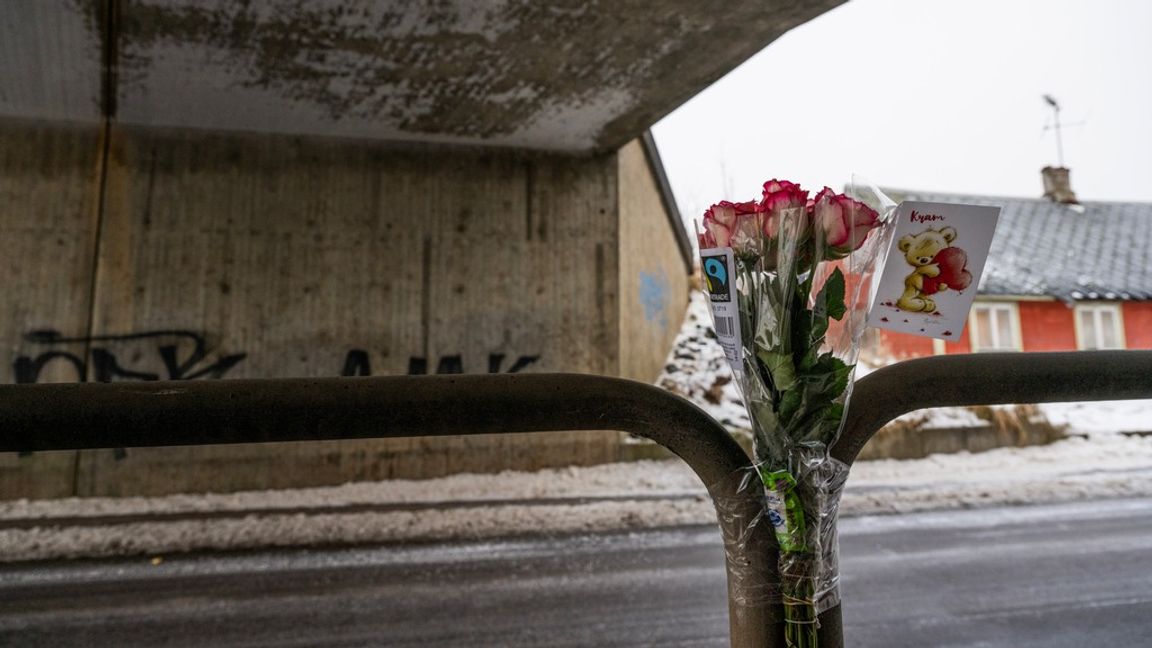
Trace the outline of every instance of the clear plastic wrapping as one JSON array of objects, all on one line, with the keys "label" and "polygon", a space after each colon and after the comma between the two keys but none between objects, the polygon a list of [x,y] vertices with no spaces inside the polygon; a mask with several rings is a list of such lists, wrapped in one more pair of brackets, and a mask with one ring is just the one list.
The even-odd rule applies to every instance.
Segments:
[{"label": "clear plastic wrapping", "polygon": [[733,538],[750,537],[755,525],[770,524],[779,548],[777,580],[747,590],[783,604],[788,646],[815,647],[818,614],[839,604],[836,514],[848,468],[828,454],[843,425],[872,286],[871,273],[884,245],[894,204],[873,187],[849,189],[849,195],[838,194],[826,187],[813,197],[792,182],[772,180],[764,184],[761,201],[716,204],[705,215],[700,240],[702,265],[713,307],[715,329],[739,383],[753,429],[754,460],[743,488],[762,488],[763,515],[743,514],[722,520],[726,532]]},{"label": "clear plastic wrapping", "polygon": [[783,601],[777,565],[765,564],[770,560],[776,562],[776,555],[757,549],[756,538],[770,536],[770,532],[758,534],[769,523],[764,505],[764,487],[757,470],[750,466],[725,477],[727,483],[710,485],[719,524],[723,536],[732,605],[744,607],[758,607]]},{"label": "clear plastic wrapping", "polygon": [[[812,485],[811,495],[800,495],[800,501],[804,503],[806,519],[812,521],[806,532],[807,552],[781,552],[778,558],[754,551],[756,532],[765,524],[769,534],[774,534],[770,505],[760,466],[749,466],[726,478],[730,483],[710,488],[712,492],[731,493],[714,497],[719,523],[724,540],[728,570],[733,586],[734,604],[745,606],[757,606],[773,603],[797,605],[804,600],[797,600],[794,592],[799,587],[783,588],[785,578],[792,577],[792,585],[809,586],[817,615],[839,604],[838,549],[836,531],[836,518],[840,499],[848,472],[848,466],[834,459],[815,463],[810,472],[803,473],[797,484]],[[776,564],[765,569],[762,559],[776,559]],[[750,499],[760,503],[752,509],[746,505]]]}]

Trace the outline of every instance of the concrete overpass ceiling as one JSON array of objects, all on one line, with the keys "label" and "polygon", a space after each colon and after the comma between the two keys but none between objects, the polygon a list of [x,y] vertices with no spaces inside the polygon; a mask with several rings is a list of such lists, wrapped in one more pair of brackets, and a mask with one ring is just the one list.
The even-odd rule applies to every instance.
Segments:
[{"label": "concrete overpass ceiling", "polygon": [[0,6],[0,116],[53,120],[98,121],[106,115],[129,124],[504,146],[579,153],[618,147],[790,29],[840,4],[843,0],[734,1],[730,0],[393,0],[10,0]]}]

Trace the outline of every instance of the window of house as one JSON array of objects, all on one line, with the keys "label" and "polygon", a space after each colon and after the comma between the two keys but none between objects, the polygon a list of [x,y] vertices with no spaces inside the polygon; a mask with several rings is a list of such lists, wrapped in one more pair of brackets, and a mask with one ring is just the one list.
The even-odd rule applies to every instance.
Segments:
[{"label": "window of house", "polygon": [[1121,310],[1118,304],[1077,304],[1075,308],[1077,343],[1080,350],[1119,349],[1124,348],[1124,337]]},{"label": "window of house", "polygon": [[973,306],[969,326],[972,351],[1016,351],[1021,349],[1019,317],[1016,305],[1012,303],[982,304],[978,303]]}]

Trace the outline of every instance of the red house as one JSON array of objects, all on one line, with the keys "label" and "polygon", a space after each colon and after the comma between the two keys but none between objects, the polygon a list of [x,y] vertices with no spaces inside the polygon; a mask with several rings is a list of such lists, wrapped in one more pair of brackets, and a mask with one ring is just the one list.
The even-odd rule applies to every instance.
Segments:
[{"label": "red house", "polygon": [[1077,202],[1067,184],[1067,169],[1044,169],[1046,197],[1041,199],[1009,198],[896,190],[887,191],[896,200],[916,200],[1002,206],[1001,216],[973,309],[961,339],[955,343],[880,330],[878,356],[897,359],[938,354],[990,351],[1046,351],[1112,349],[1152,349],[1152,203],[1110,202]]}]

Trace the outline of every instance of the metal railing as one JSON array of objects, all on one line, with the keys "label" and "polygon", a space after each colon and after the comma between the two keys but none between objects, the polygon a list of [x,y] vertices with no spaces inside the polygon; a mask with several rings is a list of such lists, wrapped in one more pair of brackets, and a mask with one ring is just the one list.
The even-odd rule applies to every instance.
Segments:
[{"label": "metal railing", "polygon": [[[728,518],[751,519],[762,510],[755,492],[740,489],[734,476],[749,465],[749,458],[723,427],[696,406],[651,385],[607,377],[571,374],[517,374],[511,375],[293,379],[21,385],[0,385],[0,451],[36,451],[118,447],[136,447],[583,430],[620,430],[644,436],[670,449],[693,469]],[[1152,398],[1152,351],[992,354],[932,357],[904,362],[874,372],[857,382],[842,436],[831,453],[850,465],[868,439],[893,417],[918,409],[939,406]],[[741,603],[758,600],[757,583],[776,582],[777,547],[770,525],[755,525],[735,543],[733,533],[724,532],[727,556],[731,645],[736,648],[775,648],[783,645],[783,616],[779,604]],[[820,645],[825,648],[843,646],[841,607],[821,614]]]}]

